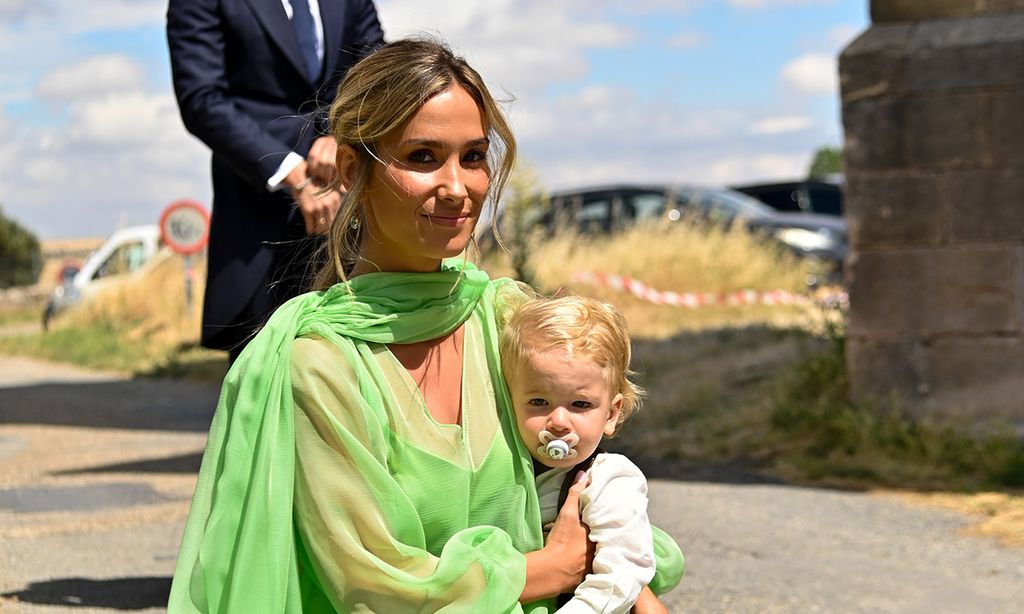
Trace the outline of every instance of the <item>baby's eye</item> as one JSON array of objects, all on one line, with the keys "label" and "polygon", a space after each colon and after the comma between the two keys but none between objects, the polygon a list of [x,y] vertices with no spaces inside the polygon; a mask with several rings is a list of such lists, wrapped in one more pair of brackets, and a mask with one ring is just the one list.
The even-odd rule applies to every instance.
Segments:
[{"label": "baby's eye", "polygon": [[413,151],[408,157],[408,161],[415,163],[427,163],[434,162],[435,158],[432,152],[426,149]]},{"label": "baby's eye", "polygon": [[593,407],[593,405],[591,402],[582,400],[573,401],[572,406],[575,409],[587,410]]},{"label": "baby's eye", "polygon": [[547,405],[547,400],[540,398],[532,398],[527,401],[528,405],[536,407],[542,407]]}]

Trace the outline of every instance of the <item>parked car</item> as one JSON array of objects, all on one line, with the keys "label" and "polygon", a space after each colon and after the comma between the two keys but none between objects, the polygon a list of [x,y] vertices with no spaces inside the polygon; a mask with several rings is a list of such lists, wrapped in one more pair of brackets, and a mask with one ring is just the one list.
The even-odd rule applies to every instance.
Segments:
[{"label": "parked car", "polygon": [[642,220],[665,219],[673,222],[685,218],[728,225],[741,221],[751,231],[767,237],[798,255],[824,261],[838,275],[847,252],[847,229],[842,219],[828,215],[778,212],[757,200],[738,192],[723,188],[661,185],[619,185],[558,192],[552,195],[544,207],[539,208],[529,225],[541,225],[547,233],[553,234],[564,228],[572,228],[584,234],[610,233]]},{"label": "parked car", "polygon": [[151,263],[162,247],[159,227],[155,225],[147,225],[127,228],[117,231],[93,253],[87,259],[81,268],[64,277],[62,283],[53,292],[43,313],[43,328],[47,328],[52,318],[58,313],[80,302],[88,296],[105,287],[122,282],[130,275],[140,272],[147,264]]},{"label": "parked car", "polygon": [[775,209],[782,212],[799,212],[841,216],[843,211],[842,194],[838,181],[812,180],[735,186],[732,189],[757,199]]}]

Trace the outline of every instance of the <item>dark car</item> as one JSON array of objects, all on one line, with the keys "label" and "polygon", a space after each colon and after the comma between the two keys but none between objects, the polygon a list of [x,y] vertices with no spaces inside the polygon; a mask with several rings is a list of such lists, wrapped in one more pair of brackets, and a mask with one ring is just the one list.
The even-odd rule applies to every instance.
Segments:
[{"label": "dark car", "polygon": [[685,218],[729,225],[739,221],[752,231],[767,237],[797,254],[826,262],[836,271],[840,271],[847,251],[847,229],[843,220],[834,216],[803,213],[781,213],[746,195],[729,189],[658,185],[620,185],[559,192],[552,195],[547,204],[531,222],[543,225],[546,231],[552,234],[563,228],[573,228],[582,233],[609,233],[639,221],[656,219],[679,220]]},{"label": "dark car", "polygon": [[841,216],[843,211],[842,192],[838,183],[830,181],[807,180],[802,181],[745,185],[730,188],[752,197],[781,212],[799,212]]}]

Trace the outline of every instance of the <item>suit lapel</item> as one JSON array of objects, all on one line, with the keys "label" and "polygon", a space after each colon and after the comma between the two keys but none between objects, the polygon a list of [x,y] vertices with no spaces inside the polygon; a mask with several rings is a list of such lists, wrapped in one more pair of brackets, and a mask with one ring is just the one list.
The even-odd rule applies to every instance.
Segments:
[{"label": "suit lapel", "polygon": [[320,11],[324,37],[324,69],[322,73],[325,77],[332,75],[336,68],[338,57],[338,48],[343,37],[342,27],[344,22],[343,7],[344,3],[333,0],[319,0]]},{"label": "suit lapel", "polygon": [[270,38],[276,44],[302,77],[307,80],[305,66],[293,29],[282,4],[281,0],[245,0],[251,7],[265,28]]}]

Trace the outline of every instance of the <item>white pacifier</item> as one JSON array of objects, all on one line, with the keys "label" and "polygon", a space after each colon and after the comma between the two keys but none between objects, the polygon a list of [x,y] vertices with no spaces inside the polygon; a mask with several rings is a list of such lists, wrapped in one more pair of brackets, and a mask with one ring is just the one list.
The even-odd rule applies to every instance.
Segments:
[{"label": "white pacifier", "polygon": [[571,433],[561,438],[556,437],[546,430],[543,430],[537,435],[542,445],[537,448],[537,452],[540,456],[549,458],[553,460],[570,460],[575,458],[579,454],[573,447],[579,442],[579,438],[576,434]]}]

